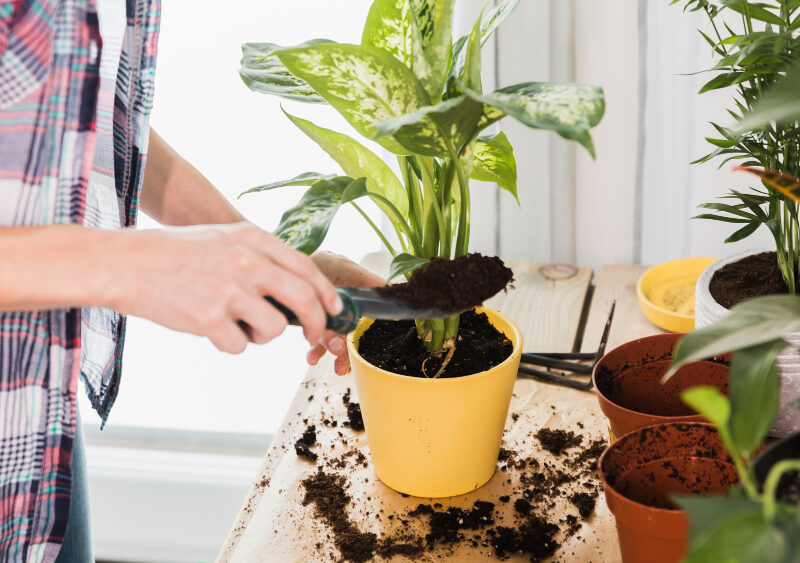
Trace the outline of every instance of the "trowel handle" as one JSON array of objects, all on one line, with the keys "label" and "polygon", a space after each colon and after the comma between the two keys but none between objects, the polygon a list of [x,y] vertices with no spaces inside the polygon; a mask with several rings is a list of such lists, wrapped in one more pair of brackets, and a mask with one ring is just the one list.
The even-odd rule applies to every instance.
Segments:
[{"label": "trowel handle", "polygon": [[[341,288],[335,288],[343,303],[343,310],[337,315],[333,316],[327,315],[326,329],[345,335],[355,329],[360,317],[360,311],[357,303],[348,292]],[[291,310],[273,298],[268,296],[264,298],[281,312],[287,318],[289,325],[300,325],[298,318]]]}]

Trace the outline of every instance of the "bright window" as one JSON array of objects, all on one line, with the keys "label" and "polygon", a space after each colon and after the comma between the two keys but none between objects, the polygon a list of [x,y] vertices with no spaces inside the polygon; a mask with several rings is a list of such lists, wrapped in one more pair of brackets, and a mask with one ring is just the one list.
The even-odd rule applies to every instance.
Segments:
[{"label": "bright window", "polygon": [[[334,162],[282,115],[278,99],[249,91],[237,76],[241,42],[262,41],[291,45],[316,37],[358,43],[369,1],[330,2],[325,0],[296,0],[284,3],[238,0],[210,7],[187,0],[164,1],[152,126],[180,153],[202,171],[251,221],[271,231],[278,223],[281,213],[300,198],[303,187],[235,199],[240,192],[259,183],[290,177],[305,171],[339,172]],[[141,319],[130,318],[121,391],[110,417],[109,425],[266,434],[275,432],[306,370],[304,359],[307,346],[298,329],[291,328],[277,340],[263,347],[252,346],[238,357],[221,353],[203,338],[173,332]],[[379,241],[355,212],[347,208],[335,221],[325,247],[359,261],[364,254],[379,248]],[[287,111],[344,132],[348,128],[331,108],[284,101]],[[96,424],[87,401],[82,399],[82,410],[85,423]],[[141,217],[139,228],[158,228],[148,217]]]}]

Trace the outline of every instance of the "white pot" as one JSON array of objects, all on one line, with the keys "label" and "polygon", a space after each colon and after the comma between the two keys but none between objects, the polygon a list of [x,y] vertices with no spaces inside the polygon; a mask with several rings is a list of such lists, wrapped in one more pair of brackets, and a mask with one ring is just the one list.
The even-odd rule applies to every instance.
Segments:
[{"label": "white pot", "polygon": [[[769,435],[777,437],[785,437],[800,430],[800,411],[790,404],[800,396],[800,354],[795,348],[779,355],[777,360],[781,378],[780,407],[774,424]],[[737,261],[747,256],[759,253],[764,251],[751,251],[719,260],[707,268],[701,275],[696,285],[695,302],[695,328],[699,329],[709,325],[722,318],[729,311],[714,300],[709,290],[709,284],[715,272],[726,265]],[[785,336],[786,340],[795,346],[800,346],[800,332],[794,332]]]}]

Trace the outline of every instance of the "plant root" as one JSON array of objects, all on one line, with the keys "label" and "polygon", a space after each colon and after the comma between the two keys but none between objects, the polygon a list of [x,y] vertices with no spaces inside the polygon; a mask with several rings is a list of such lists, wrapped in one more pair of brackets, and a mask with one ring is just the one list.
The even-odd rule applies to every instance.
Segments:
[{"label": "plant root", "polygon": [[[433,379],[440,377],[444,370],[452,359],[455,351],[455,338],[447,339],[439,351],[432,353],[430,357],[425,359],[422,364],[421,369],[426,378]],[[443,362],[436,374],[432,376],[428,375],[426,369],[426,365],[429,360],[433,358],[441,358],[442,355],[445,355]]]}]

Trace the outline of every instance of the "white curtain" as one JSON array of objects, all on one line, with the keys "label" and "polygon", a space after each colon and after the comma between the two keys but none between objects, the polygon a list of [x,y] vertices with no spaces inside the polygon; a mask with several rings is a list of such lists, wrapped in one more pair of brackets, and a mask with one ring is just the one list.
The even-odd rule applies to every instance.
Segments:
[{"label": "white curtain", "polygon": [[[518,167],[521,208],[507,195],[491,187],[481,190],[473,214],[473,248],[513,258],[572,263],[598,268],[605,264],[653,263],[689,255],[723,256],[749,248],[768,247],[770,237],[764,232],[732,246],[722,242],[732,231],[727,224],[691,219],[699,202],[711,201],[731,188],[747,187],[748,178],[731,172],[731,165],[717,171],[716,164],[690,165],[691,161],[711,150],[703,137],[714,134],[708,122],[730,123],[724,110],[731,98],[728,92],[696,94],[708,75],[682,76],[711,66],[710,49],[696,31],[708,27],[701,13],[688,13],[666,0],[522,0],[515,13],[502,24],[491,51],[484,54],[484,88],[531,80],[575,81],[601,85],[606,93],[606,114],[601,124],[593,130],[598,159],[592,160],[584,150],[549,133],[529,129],[508,118],[501,123],[514,146]],[[480,2],[469,0],[458,3],[457,30],[464,33],[479,10]]]}]

